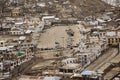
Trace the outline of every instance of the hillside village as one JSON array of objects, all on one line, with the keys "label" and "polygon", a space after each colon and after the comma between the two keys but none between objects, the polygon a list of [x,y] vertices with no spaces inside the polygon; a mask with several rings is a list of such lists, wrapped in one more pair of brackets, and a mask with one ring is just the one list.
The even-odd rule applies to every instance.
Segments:
[{"label": "hillside village", "polygon": [[119,8],[120,2],[112,1],[102,0],[45,0],[0,0],[0,80],[120,80],[120,56],[119,51],[120,53],[120,6]]}]

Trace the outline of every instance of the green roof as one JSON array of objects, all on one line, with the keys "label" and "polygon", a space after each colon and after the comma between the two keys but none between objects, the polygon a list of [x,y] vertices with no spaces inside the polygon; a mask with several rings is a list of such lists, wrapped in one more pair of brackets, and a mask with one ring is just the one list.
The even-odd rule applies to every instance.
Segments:
[{"label": "green roof", "polygon": [[19,56],[21,56],[25,53],[23,52],[18,52],[17,55]]}]

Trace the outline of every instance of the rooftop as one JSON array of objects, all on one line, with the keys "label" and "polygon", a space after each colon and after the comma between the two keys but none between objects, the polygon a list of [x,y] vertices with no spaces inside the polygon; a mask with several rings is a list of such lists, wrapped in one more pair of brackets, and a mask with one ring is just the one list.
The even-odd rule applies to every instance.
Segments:
[{"label": "rooftop", "polygon": [[69,63],[71,64],[67,64],[64,66],[63,66],[59,68],[66,69],[77,69],[81,67],[81,65],[76,63]]}]

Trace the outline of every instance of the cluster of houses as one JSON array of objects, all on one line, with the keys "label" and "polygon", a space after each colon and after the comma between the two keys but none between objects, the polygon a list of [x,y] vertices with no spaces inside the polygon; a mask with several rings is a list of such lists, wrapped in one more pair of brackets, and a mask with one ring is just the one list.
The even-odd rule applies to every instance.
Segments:
[{"label": "cluster of houses", "polygon": [[[47,14],[48,15],[37,16],[39,15],[31,16],[30,15],[30,14],[24,16],[23,14],[24,14],[23,10],[21,10],[22,8],[18,6],[19,7],[13,8],[14,10],[10,9],[13,11],[11,12],[7,11],[9,12],[3,11],[2,14],[3,18],[0,19],[0,33],[1,37],[0,42],[0,53],[1,57],[0,66],[0,73],[13,72],[15,68],[20,66],[24,64],[25,63],[27,63],[32,60],[33,57],[34,59],[35,48],[37,47],[40,35],[41,32],[45,29],[51,26],[53,23],[54,22],[60,21],[58,17],[57,19],[56,16]],[[4,74],[3,73],[0,77],[1,78],[3,78]],[[23,13],[22,14],[22,15],[19,14]],[[10,0],[13,1],[15,0]],[[41,5],[43,5],[42,3]]]},{"label": "cluster of houses", "polygon": [[20,66],[25,64],[26,63],[27,63],[33,59],[34,58],[35,48],[36,48],[35,41],[39,41],[35,39],[38,37],[35,35],[39,35],[39,31],[40,33],[44,28],[44,22],[39,19],[40,18],[34,18],[36,17],[32,18],[28,17],[30,18],[23,17],[25,18],[21,17],[14,18],[12,17],[5,17],[2,21],[0,27],[0,56],[1,54],[0,61],[0,74],[1,72],[0,78],[2,78],[6,75],[2,73],[6,73],[10,72],[9,73],[7,77],[11,77],[10,76],[14,70],[15,69]]},{"label": "cluster of houses", "polygon": [[[52,1],[46,1],[40,0],[42,1],[36,0],[35,1],[29,0],[11,0],[7,1],[5,5],[10,7],[5,7],[3,11],[1,12],[3,13],[2,16],[12,16],[14,17],[19,16],[23,16],[27,14],[32,14],[37,13],[43,15],[48,14],[52,14],[58,17],[58,16],[63,18],[72,17],[73,10],[76,9],[76,6],[74,6],[74,9],[71,9],[72,8],[73,8],[71,4],[69,0],[63,1],[54,0]],[[69,6],[70,4],[71,6]]]},{"label": "cluster of houses", "polygon": [[[109,49],[110,46],[118,47],[118,46],[120,42],[120,35],[119,37],[120,30],[119,21],[117,24],[113,19],[108,16],[104,17],[100,17],[96,19],[94,17],[90,17],[86,18],[84,22],[80,22],[86,26],[90,25],[89,26],[90,30],[87,30],[87,27],[83,28],[80,29],[80,33],[82,34],[81,39],[79,45],[77,49],[74,49],[76,50],[72,52],[73,55],[68,58],[62,60],[59,69],[60,74],[67,75],[69,74],[70,75],[77,73],[80,73],[81,72],[94,61],[108,49]],[[77,76],[81,77],[82,73],[79,75]],[[93,75],[91,71],[90,73]],[[93,74],[96,75],[96,73]],[[113,23],[115,24],[110,24]]]},{"label": "cluster of houses", "polygon": [[[68,12],[65,10],[61,10],[63,6],[60,5],[64,2],[55,0],[54,3],[48,1],[48,2],[43,1],[41,2],[30,1],[24,0],[10,0],[4,4],[5,7],[0,11],[2,11],[0,14],[1,19],[0,20],[0,33],[1,37],[0,42],[0,56],[1,54],[0,61],[0,73],[1,73],[0,77],[1,79],[5,76],[3,73],[9,72],[8,77],[13,74],[11,74],[17,66],[18,67],[24,64],[25,63],[27,63],[33,59],[31,58],[34,58],[35,49],[37,45],[39,38],[40,34],[39,34],[43,29],[47,28],[55,23],[59,24],[63,22],[57,18],[59,14],[54,14],[58,11],[64,11]],[[69,3],[69,1],[65,1],[67,2],[63,4],[65,5]],[[70,13],[68,10],[69,14],[71,14],[72,10]],[[67,23],[66,21],[65,25]],[[34,14],[35,12],[35,16]],[[22,5],[24,6],[21,6]]]},{"label": "cluster of houses", "polygon": [[62,61],[61,60],[61,65],[59,69],[60,72],[64,74],[67,73],[65,74],[81,72],[84,68],[90,64],[96,59],[106,50],[109,48],[107,41],[107,39],[103,39],[98,33],[94,32],[90,33],[88,33],[87,36],[84,35],[81,40],[79,44],[79,46],[77,50],[78,51],[74,53],[71,57],[66,59]]},{"label": "cluster of houses", "polygon": [[[0,14],[1,17],[5,17],[0,19],[0,70],[0,79],[3,78],[5,72],[12,72],[15,68],[33,59],[34,57],[35,49],[37,45],[38,39],[40,35],[39,34],[42,30],[56,24],[65,24],[69,25],[71,22],[76,24],[78,19],[74,18],[70,18],[74,16],[73,13],[76,9],[77,12],[77,8],[75,5],[73,8],[69,0],[64,1],[62,0],[61,1],[57,0],[53,0],[53,1],[54,2],[41,0],[42,1],[36,0],[28,0],[30,1],[24,0],[11,0],[5,4],[10,6],[4,8]],[[84,68],[90,64],[100,56],[105,51],[112,45],[113,46],[118,46],[118,45],[120,41],[120,19],[114,18],[112,17],[114,17],[112,13],[107,13],[104,15],[99,16],[101,17],[96,18],[93,16],[86,17],[82,23],[86,27],[79,30],[82,35],[79,45],[74,53],[70,53],[73,55],[68,58],[61,60],[61,61],[58,68],[59,70],[59,74],[70,75],[68,74],[72,75],[74,73],[79,73],[84,70]],[[37,79],[46,80],[52,80],[54,79],[52,78],[57,78],[53,80],[60,80],[62,78],[54,76],[56,77],[49,77],[43,78],[37,77]],[[22,78],[31,78],[28,76],[24,76],[19,80],[23,80]],[[89,26],[90,30],[86,30]],[[25,5],[23,6],[21,8],[21,5]]]}]

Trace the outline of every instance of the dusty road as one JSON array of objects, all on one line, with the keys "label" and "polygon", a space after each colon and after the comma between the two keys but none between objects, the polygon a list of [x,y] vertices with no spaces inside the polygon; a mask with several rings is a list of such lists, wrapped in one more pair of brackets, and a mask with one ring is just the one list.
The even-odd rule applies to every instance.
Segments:
[{"label": "dusty road", "polygon": [[116,48],[112,48],[107,51],[105,53],[92,63],[86,68],[85,69],[85,70],[89,70],[96,71],[101,64],[105,62],[103,61],[106,61],[106,59],[110,58],[108,57],[117,52],[117,49]]}]

